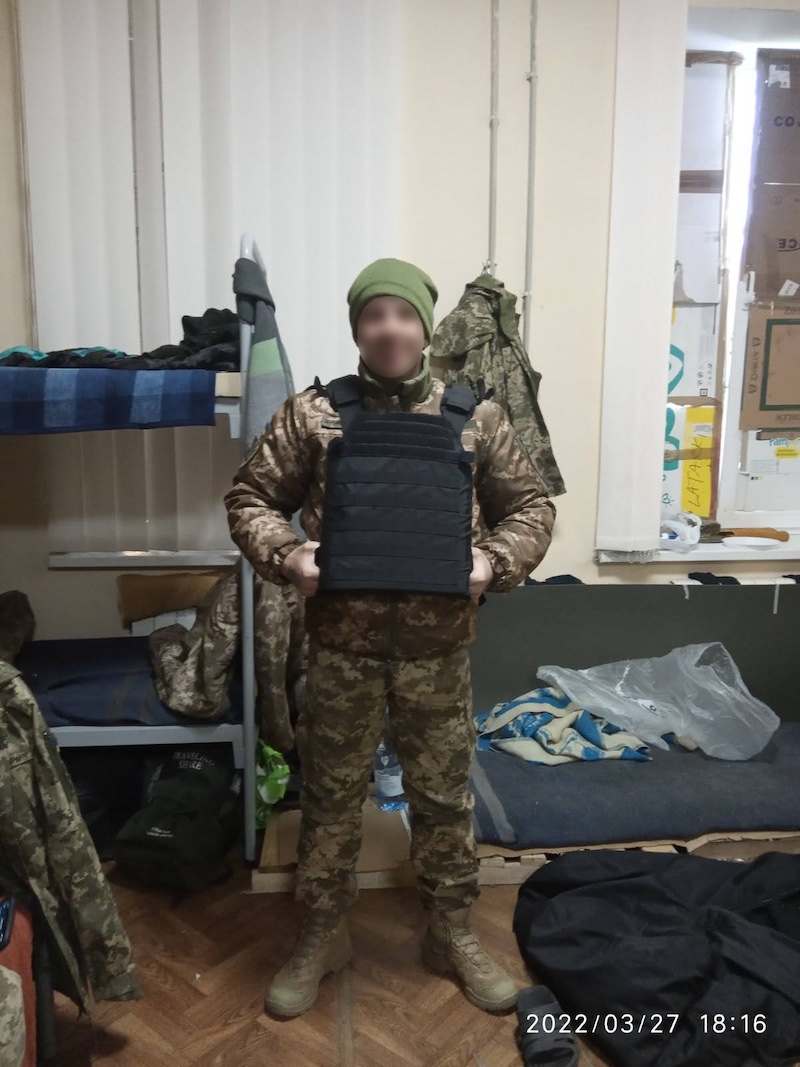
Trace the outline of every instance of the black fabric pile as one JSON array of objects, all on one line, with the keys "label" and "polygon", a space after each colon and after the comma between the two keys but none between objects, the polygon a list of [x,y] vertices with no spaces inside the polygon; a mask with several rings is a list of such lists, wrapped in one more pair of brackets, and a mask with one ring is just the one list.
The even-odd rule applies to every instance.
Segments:
[{"label": "black fabric pile", "polygon": [[770,851],[749,863],[637,851],[587,850],[563,854],[533,873],[520,888],[514,917],[514,931],[521,953],[539,980],[548,984],[575,1027],[582,1025],[582,1036],[620,1067],[756,1067],[787,1067],[800,1059],[800,856]]},{"label": "black fabric pile", "polygon": [[200,316],[182,316],[184,336],[179,345],[163,345],[147,353],[131,355],[104,348],[88,351],[81,349],[56,350],[36,358],[26,348],[10,349],[0,357],[0,366],[80,368],[87,367],[132,370],[205,369],[217,372],[238,371],[240,364],[239,341],[239,320],[235,313],[227,309],[209,308]]}]

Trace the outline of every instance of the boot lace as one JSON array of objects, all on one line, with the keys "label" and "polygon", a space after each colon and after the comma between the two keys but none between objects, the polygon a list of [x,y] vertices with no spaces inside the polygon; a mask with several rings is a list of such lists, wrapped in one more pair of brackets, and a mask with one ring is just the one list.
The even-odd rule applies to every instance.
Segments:
[{"label": "boot lace", "polygon": [[321,946],[323,942],[333,933],[336,924],[331,922],[327,917],[317,917],[304,921],[298,942],[290,962],[290,971],[295,974],[305,969]]},{"label": "boot lace", "polygon": [[468,929],[452,932],[452,945],[466,956],[470,963],[485,973],[491,972],[493,966],[492,962],[472,931]]}]

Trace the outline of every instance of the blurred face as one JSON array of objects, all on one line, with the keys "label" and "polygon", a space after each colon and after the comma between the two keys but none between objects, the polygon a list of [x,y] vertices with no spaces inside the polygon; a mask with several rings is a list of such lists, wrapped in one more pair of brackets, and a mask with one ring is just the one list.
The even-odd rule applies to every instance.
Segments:
[{"label": "blurred face", "polygon": [[427,341],[422,321],[412,305],[400,297],[386,295],[373,298],[365,306],[359,316],[357,326],[357,342],[362,358],[370,370],[379,377],[400,381],[414,376],[418,370]]}]

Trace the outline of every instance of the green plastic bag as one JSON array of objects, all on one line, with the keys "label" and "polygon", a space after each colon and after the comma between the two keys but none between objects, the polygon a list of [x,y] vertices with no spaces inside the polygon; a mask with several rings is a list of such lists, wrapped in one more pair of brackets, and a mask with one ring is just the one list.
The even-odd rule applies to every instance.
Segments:
[{"label": "green plastic bag", "polygon": [[256,824],[259,829],[266,828],[272,808],[284,795],[288,784],[290,771],[281,753],[267,745],[263,740],[259,738],[256,765]]}]

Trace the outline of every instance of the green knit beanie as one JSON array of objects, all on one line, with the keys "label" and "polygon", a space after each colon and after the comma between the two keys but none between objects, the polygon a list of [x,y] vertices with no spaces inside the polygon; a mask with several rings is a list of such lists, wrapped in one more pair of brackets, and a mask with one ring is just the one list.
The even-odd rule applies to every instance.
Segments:
[{"label": "green knit beanie", "polygon": [[438,296],[438,290],[430,277],[419,268],[408,262],[393,258],[383,258],[374,261],[362,270],[350,287],[347,297],[353,338],[356,339],[358,317],[368,301],[377,296],[390,295],[400,297],[409,302],[416,310],[423,324],[427,341],[430,342],[433,330],[433,309]]}]

